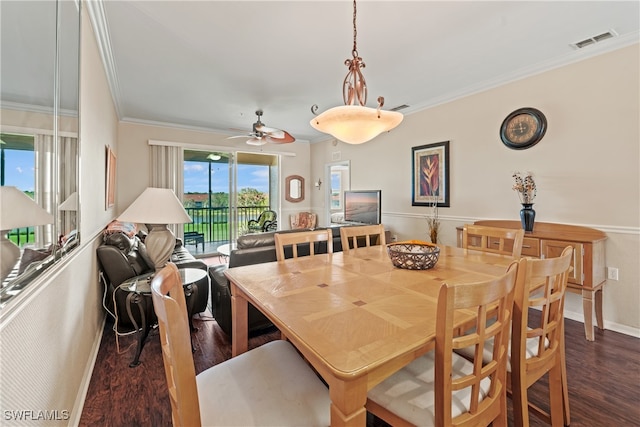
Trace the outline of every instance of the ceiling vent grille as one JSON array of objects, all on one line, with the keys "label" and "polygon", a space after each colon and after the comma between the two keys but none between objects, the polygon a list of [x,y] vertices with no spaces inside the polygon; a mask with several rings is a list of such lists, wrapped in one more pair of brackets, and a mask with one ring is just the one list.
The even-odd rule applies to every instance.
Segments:
[{"label": "ceiling vent grille", "polygon": [[392,111],[397,111],[405,109],[409,107],[408,105],[404,104],[397,106],[389,110]]},{"label": "ceiling vent grille", "polygon": [[610,30],[605,32],[571,44],[571,46],[577,49],[580,49],[585,47],[617,36],[617,32]]}]

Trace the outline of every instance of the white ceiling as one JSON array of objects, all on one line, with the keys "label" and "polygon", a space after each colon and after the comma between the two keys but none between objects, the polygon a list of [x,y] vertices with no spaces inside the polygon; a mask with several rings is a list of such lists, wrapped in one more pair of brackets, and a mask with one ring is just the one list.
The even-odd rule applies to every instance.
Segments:
[{"label": "white ceiling", "polygon": [[[171,124],[181,127],[212,130],[231,135],[250,131],[257,109],[264,110],[263,122],[270,127],[285,129],[300,141],[316,141],[327,137],[310,127],[312,105],[317,104],[320,112],[342,103],[342,83],[347,72],[344,60],[351,57],[353,37],[351,0],[300,1],[99,1],[87,3],[98,37],[119,116],[124,121]],[[385,96],[385,110],[406,104],[405,115],[516,79],[638,42],[640,33],[640,1],[586,1],[388,1],[362,0],[357,3],[357,47],[367,67],[363,71],[369,90],[368,106],[375,107],[377,96]],[[570,44],[613,29],[618,36],[578,50]]]}]

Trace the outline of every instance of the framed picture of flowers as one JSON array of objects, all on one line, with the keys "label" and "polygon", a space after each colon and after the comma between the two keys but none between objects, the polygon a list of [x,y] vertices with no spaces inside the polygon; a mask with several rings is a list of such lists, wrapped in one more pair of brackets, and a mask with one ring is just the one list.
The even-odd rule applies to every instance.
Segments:
[{"label": "framed picture of flowers", "polygon": [[449,149],[449,141],[446,141],[437,143],[419,146],[412,148],[412,206],[433,206],[436,201],[438,207],[450,207],[450,201],[449,180],[450,175],[449,166],[450,162]]}]

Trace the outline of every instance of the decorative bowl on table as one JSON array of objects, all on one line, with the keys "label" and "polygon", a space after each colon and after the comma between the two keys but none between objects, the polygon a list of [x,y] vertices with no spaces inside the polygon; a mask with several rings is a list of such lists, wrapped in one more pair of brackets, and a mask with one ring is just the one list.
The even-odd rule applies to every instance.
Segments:
[{"label": "decorative bowl on table", "polygon": [[423,241],[413,240],[405,241],[388,244],[387,249],[388,254],[394,266],[405,269],[416,270],[423,270],[433,268],[437,263],[440,251],[440,248],[433,244]]}]

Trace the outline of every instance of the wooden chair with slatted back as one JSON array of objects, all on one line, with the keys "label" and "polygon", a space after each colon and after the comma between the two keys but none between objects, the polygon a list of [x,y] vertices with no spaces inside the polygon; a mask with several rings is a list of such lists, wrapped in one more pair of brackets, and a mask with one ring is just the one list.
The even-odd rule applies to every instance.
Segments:
[{"label": "wooden chair with slatted back", "polygon": [[330,425],[330,401],[327,388],[300,356],[290,343],[278,340],[266,344],[209,368],[196,376],[193,358],[184,292],[178,271],[174,263],[170,263],[156,274],[151,282],[152,298],[158,321],[161,346],[171,405],[173,425],[190,427],[220,425],[276,425],[281,426]]},{"label": "wooden chair with slatted back", "polygon": [[[514,414],[514,425],[519,426],[529,426],[529,410],[555,426],[569,425],[570,419],[564,343],[564,304],[573,251],[572,246],[567,246],[559,257],[543,259],[527,259],[525,269],[525,286],[515,295],[510,362],[510,369],[508,373],[508,379],[511,386]],[[543,377],[548,372],[550,413],[528,402],[527,389]],[[529,318],[529,308],[540,310],[540,317]]]},{"label": "wooden chair with slatted back", "polygon": [[[341,227],[340,230],[342,249],[344,252],[348,252],[350,248],[358,248],[358,241],[363,242],[366,247],[371,246],[372,241],[377,242],[378,245],[386,245],[386,240],[384,226],[381,224],[377,225],[353,226]],[[378,240],[373,240],[374,237]],[[358,239],[359,236],[362,239]]]},{"label": "wooden chair with slatted back", "polygon": [[[469,426],[486,426],[492,423],[494,427],[507,425],[506,380],[507,349],[510,335],[513,301],[516,287],[524,280],[519,267],[522,260],[512,262],[504,275],[498,278],[476,283],[444,284],[440,287],[437,306],[436,335],[435,349],[410,363],[376,386],[368,393],[367,410],[392,425]],[[477,314],[474,330],[459,337],[454,326],[454,313],[458,310],[469,310]],[[470,346],[475,348],[476,358],[471,362],[453,351]],[[495,349],[489,362],[484,362],[482,357],[485,341],[495,342]],[[494,313],[495,322],[487,323],[489,313]]]},{"label": "wooden chair with slatted back", "polygon": [[494,227],[465,224],[463,229],[462,240],[462,248],[478,250],[485,252],[510,255],[515,259],[519,259],[521,255],[522,251],[524,235],[524,230],[520,229],[510,229]]},{"label": "wooden chair with slatted back", "polygon": [[327,253],[333,253],[333,239],[331,229],[324,229],[322,230],[318,230],[290,233],[275,233],[274,235],[276,250],[276,257],[279,262],[285,259],[285,247],[291,246],[294,259],[298,257],[298,245],[304,245],[309,247],[310,256],[314,256],[316,252],[315,247],[315,242],[326,242],[327,248]]}]

